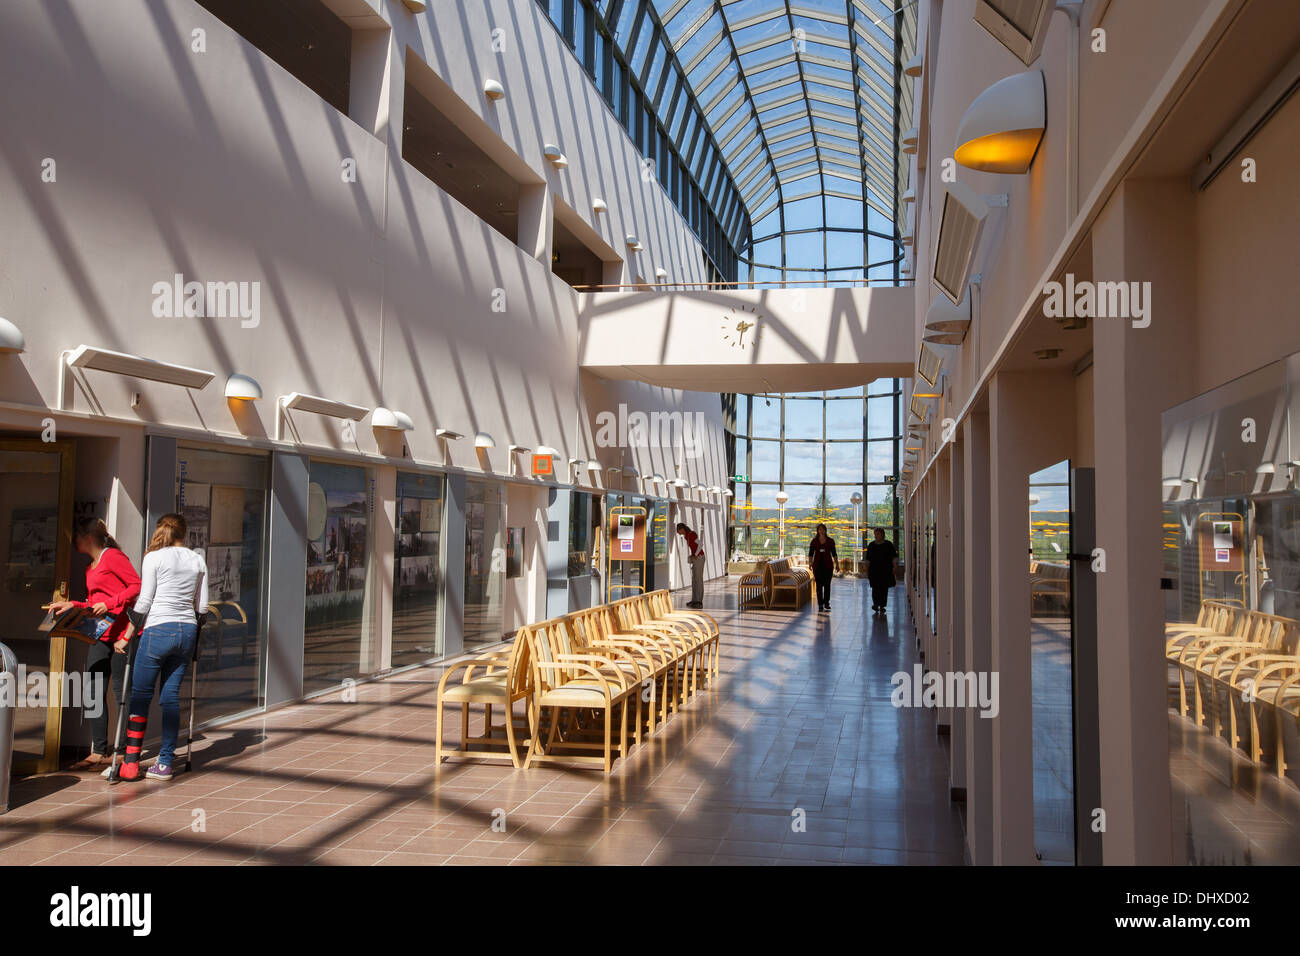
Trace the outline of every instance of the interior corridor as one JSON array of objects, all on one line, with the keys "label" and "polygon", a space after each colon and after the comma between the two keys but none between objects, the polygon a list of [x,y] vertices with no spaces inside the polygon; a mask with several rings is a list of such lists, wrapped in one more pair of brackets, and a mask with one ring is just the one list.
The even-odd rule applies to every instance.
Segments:
[{"label": "interior corridor", "polygon": [[[434,711],[440,667],[423,667],[357,687],[351,704],[335,694],[206,732],[195,744],[195,772],[166,785],[151,781],[110,787],[96,775],[53,774],[14,782],[11,812],[0,819],[0,860],[7,864],[196,864],[229,863],[406,864],[598,863],[613,864],[963,864],[962,813],[948,801],[947,761],[932,712],[892,705],[890,676],[916,662],[915,642],[901,587],[893,592],[887,618],[871,617],[867,581],[835,580],[831,611],[735,611],[735,577],[709,583],[704,604],[722,626],[722,677],[714,689],[698,695],[607,778],[599,772],[543,766],[523,771],[502,765],[450,760],[437,768],[433,755]],[[459,732],[456,708],[448,709],[447,738]]]}]

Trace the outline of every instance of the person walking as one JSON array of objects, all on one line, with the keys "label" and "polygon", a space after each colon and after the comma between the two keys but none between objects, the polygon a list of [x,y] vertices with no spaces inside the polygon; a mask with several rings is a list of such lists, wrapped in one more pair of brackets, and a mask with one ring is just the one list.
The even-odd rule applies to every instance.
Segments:
[{"label": "person walking", "polygon": [[686,607],[699,609],[703,607],[704,572],[705,556],[697,534],[684,523],[679,522],[676,526],[677,533],[683,537],[688,549],[688,563],[691,573],[691,598]]},{"label": "person walking", "polygon": [[127,744],[120,775],[123,780],[138,780],[140,754],[155,684],[161,685],[162,735],[158,759],[145,776],[164,781],[173,780],[173,761],[180,720],[180,690],[194,651],[198,625],[208,603],[206,563],[200,555],[186,547],[187,525],[181,514],[169,513],[159,518],[142,565],[142,585],[133,610],[143,624],[132,677]]},{"label": "person walking", "polygon": [[887,600],[896,578],[897,551],[893,543],[887,540],[884,529],[878,527],[873,532],[874,540],[867,546],[865,555],[868,565],[868,578],[872,593],[873,613],[883,614],[887,608]]},{"label": "person walking", "polygon": [[58,614],[77,606],[90,612],[75,626],[77,630],[96,641],[87,652],[86,669],[96,687],[97,711],[90,715],[91,755],[71,765],[73,770],[97,770],[110,763],[110,752],[107,738],[109,722],[106,685],[110,683],[117,706],[123,706],[123,680],[126,663],[128,618],[126,613],[140,592],[142,581],[129,560],[109,533],[105,522],[97,517],[79,521],[74,533],[74,545],[77,551],[90,557],[90,564],[85,573],[87,596],[85,600],[56,602],[50,606]]},{"label": "person walking", "polygon": [[816,527],[816,532],[808,547],[808,559],[816,584],[818,611],[831,611],[829,597],[831,580],[838,565],[838,558],[835,542],[828,534],[825,523],[819,523]]}]

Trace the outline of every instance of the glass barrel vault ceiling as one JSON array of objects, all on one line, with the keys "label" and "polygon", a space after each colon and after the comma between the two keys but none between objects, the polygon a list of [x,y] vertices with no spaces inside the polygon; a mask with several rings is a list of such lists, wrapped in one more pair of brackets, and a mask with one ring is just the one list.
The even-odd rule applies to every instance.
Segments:
[{"label": "glass barrel vault ceiling", "polygon": [[[794,279],[806,274],[887,277],[871,265],[885,266],[894,280],[900,254],[894,222],[909,171],[901,152],[902,133],[912,122],[912,84],[897,81],[915,49],[916,0],[539,0],[580,56],[610,46],[619,54],[609,73],[625,74],[631,99],[646,110],[653,129],[633,136],[646,158],[677,167],[713,214],[732,252],[754,263],[751,278]],[[602,89],[611,101],[630,98],[616,90]],[[604,89],[614,77],[591,72]],[[661,168],[660,181],[677,182]]]}]

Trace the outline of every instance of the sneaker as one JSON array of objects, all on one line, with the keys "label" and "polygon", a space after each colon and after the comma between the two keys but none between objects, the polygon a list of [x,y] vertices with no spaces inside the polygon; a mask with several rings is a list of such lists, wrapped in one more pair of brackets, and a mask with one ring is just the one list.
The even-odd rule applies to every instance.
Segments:
[{"label": "sneaker", "polygon": [[699,609],[703,607],[702,602],[687,602],[686,607],[695,609]]},{"label": "sneaker", "polygon": [[145,776],[150,779],[169,781],[175,778],[172,765],[167,765],[156,763],[147,770]]}]

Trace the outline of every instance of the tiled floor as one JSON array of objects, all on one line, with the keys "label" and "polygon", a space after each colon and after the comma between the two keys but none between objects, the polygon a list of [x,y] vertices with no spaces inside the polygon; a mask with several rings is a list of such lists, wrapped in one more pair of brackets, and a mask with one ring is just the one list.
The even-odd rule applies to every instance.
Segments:
[{"label": "tiled floor", "polygon": [[519,772],[506,766],[457,761],[435,766],[432,741],[438,668],[424,668],[358,687],[354,703],[332,696],[208,732],[195,746],[196,771],[169,784],[147,782],[109,787],[95,775],[56,774],[14,782],[10,813],[0,819],[0,864],[184,863],[459,864],[494,863],[797,863],[962,864],[964,856],[960,814],[949,802],[946,760],[931,711],[893,707],[890,676],[914,663],[915,643],[900,589],[887,618],[871,618],[866,582],[835,581],[832,612],[735,612],[734,580],[711,583],[704,602],[723,627],[722,677],[714,688],[701,693],[608,778],[599,772],[546,766]]}]

